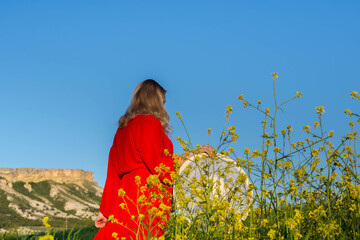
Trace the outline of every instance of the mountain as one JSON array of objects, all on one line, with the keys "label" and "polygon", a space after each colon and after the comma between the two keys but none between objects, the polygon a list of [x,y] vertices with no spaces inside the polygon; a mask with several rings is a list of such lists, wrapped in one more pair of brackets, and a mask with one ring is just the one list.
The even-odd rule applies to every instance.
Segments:
[{"label": "mountain", "polygon": [[7,168],[0,168],[0,228],[5,228],[19,226],[34,226],[41,225],[43,217],[48,216],[50,219],[49,223],[54,226],[64,227],[65,225],[79,224],[84,223],[84,219],[91,223],[94,220],[98,213],[99,206],[103,189],[99,187],[97,183],[93,181],[94,173],[78,169],[49,169],[17,168],[13,169]]}]

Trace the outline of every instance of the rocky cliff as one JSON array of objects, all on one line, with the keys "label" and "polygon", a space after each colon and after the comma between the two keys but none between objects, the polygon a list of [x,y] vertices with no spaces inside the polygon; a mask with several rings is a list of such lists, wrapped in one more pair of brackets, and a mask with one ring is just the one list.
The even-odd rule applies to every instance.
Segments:
[{"label": "rocky cliff", "polygon": [[78,169],[46,169],[24,168],[8,169],[10,168],[0,168],[0,228],[7,228],[13,226],[26,226],[41,225],[43,216],[50,217],[55,225],[60,227],[68,222],[77,223],[82,222],[85,218],[93,219],[97,216],[103,188],[99,187],[97,183],[93,181],[94,173]]},{"label": "rocky cliff", "polygon": [[94,173],[92,172],[79,169],[53,169],[31,168],[13,168],[15,169],[7,168],[0,168],[0,176],[11,182],[21,181],[24,182],[39,182],[49,180],[60,183],[72,183],[81,185],[87,182],[93,182],[94,177]]}]

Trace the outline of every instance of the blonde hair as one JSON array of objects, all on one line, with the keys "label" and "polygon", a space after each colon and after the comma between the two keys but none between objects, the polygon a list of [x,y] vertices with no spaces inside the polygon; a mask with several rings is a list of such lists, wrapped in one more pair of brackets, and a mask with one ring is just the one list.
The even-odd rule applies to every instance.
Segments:
[{"label": "blonde hair", "polygon": [[169,119],[169,115],[164,105],[165,99],[166,90],[158,84],[155,80],[148,79],[141,82],[135,89],[132,96],[131,102],[124,115],[119,118],[118,124],[120,129],[126,126],[129,120],[133,119],[135,116],[140,114],[145,115],[152,115],[156,117],[161,122],[164,132],[168,133],[170,132]]}]

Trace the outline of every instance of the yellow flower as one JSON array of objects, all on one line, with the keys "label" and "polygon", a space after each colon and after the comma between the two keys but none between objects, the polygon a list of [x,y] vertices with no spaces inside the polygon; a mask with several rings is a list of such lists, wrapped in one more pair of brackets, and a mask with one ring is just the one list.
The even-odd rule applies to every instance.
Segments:
[{"label": "yellow flower", "polygon": [[273,151],[276,152],[280,152],[282,150],[278,147],[274,147]]},{"label": "yellow flower", "polygon": [[265,110],[264,110],[266,115],[269,115],[270,111],[270,109],[269,108],[265,108]]},{"label": "yellow flower", "polygon": [[318,155],[319,151],[316,149],[312,150],[312,151],[311,155],[315,157]]},{"label": "yellow flower", "polygon": [[46,216],[46,217],[43,218],[43,224],[47,223],[49,219],[50,218]]},{"label": "yellow flower", "polygon": [[244,98],[243,94],[242,94],[238,96],[238,99],[241,101],[245,100],[244,99]]},{"label": "yellow flower", "polygon": [[48,224],[49,216],[48,218],[47,216],[43,218],[43,224],[46,228],[50,228],[52,226]]},{"label": "yellow flower", "polygon": [[285,135],[286,134],[286,130],[284,129],[282,130],[281,131],[282,135]]},{"label": "yellow flower", "polygon": [[353,113],[350,109],[346,109],[344,112],[346,116],[350,116],[351,117]]},{"label": "yellow flower", "polygon": [[332,129],[328,134],[329,137],[333,137],[334,135],[334,131]]},{"label": "yellow flower", "polygon": [[293,130],[291,125],[288,125],[287,128],[289,132]]},{"label": "yellow flower", "polygon": [[308,133],[310,129],[310,126],[308,125],[306,126],[305,126],[301,129],[304,131]]},{"label": "yellow flower", "polygon": [[292,164],[291,161],[287,161],[284,163],[284,167],[288,169],[291,168]]},{"label": "yellow flower", "polygon": [[324,112],[325,114],[324,106],[317,106],[319,107],[315,107],[315,108],[317,112],[317,114],[322,115]]},{"label": "yellow flower", "polygon": [[119,238],[118,237],[118,233],[114,232],[112,233],[112,237],[118,240]]},{"label": "yellow flower", "polygon": [[278,147],[274,147],[273,151],[276,152],[280,152],[282,150]]},{"label": "yellow flower", "polygon": [[137,185],[141,184],[141,177],[139,176],[135,176],[135,182]]},{"label": "yellow flower", "polygon": [[252,154],[255,158],[256,157],[260,155],[260,152],[258,150],[254,150]]},{"label": "yellow flower", "polygon": [[226,112],[224,113],[228,113],[232,111],[232,109],[233,111],[232,106],[227,106],[226,108]]},{"label": "yellow flower", "polygon": [[180,119],[182,118],[181,114],[178,112],[176,112],[176,117]]},{"label": "yellow flower", "polygon": [[268,222],[269,223],[270,222],[266,219],[263,219],[261,224],[264,228]]},{"label": "yellow flower", "polygon": [[258,100],[257,103],[260,104],[263,102],[260,100]]},{"label": "yellow flower", "polygon": [[274,77],[271,78],[275,81],[275,79],[279,78],[278,77],[278,73],[274,72],[270,74]]},{"label": "yellow flower", "polygon": [[121,197],[125,196],[125,192],[121,187],[118,191],[118,195]]},{"label": "yellow flower", "polygon": [[317,127],[319,124],[320,123],[315,121],[314,123],[314,127]]},{"label": "yellow flower", "polygon": [[244,103],[244,108],[246,108],[248,106],[248,102],[244,101],[243,105]]},{"label": "yellow flower", "polygon": [[139,214],[138,219],[139,217],[140,222],[141,221],[145,218],[145,215],[143,214]]},{"label": "yellow flower", "polygon": [[244,154],[249,154],[250,153],[250,149],[249,148],[245,148],[244,150]]},{"label": "yellow flower", "polygon": [[210,128],[207,129],[207,134],[210,135],[212,131],[212,129]]},{"label": "yellow flower", "polygon": [[358,94],[356,91],[352,91],[350,95],[354,100],[357,96]]},{"label": "yellow flower", "polygon": [[296,97],[300,98],[302,95],[302,93],[300,92],[296,92],[295,98]]},{"label": "yellow flower", "polygon": [[39,240],[54,240],[54,237],[51,235],[46,235],[45,236],[41,236],[40,235]]},{"label": "yellow flower", "polygon": [[267,232],[267,236],[271,239],[269,240],[272,240],[276,238],[276,231],[274,229],[270,229],[268,233]]}]

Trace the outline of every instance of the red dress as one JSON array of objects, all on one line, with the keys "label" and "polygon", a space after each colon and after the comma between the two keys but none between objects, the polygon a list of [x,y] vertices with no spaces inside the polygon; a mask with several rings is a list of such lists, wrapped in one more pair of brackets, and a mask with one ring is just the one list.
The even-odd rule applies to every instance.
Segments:
[{"label": "red dress", "polygon": [[[139,232],[139,225],[133,220],[141,214],[145,215],[145,220],[149,216],[145,208],[138,209],[131,201],[135,203],[139,196],[139,187],[134,180],[137,175],[141,177],[141,186],[145,185],[147,178],[152,174],[158,174],[154,169],[162,163],[170,168],[170,172],[174,170],[173,158],[169,155],[173,153],[173,147],[172,143],[163,130],[160,122],[155,116],[149,115],[137,115],[134,119],[130,120],[124,128],[118,128],[109,154],[107,177],[99,211],[106,217],[113,215],[118,223],[108,221],[105,227],[100,229],[94,239],[99,240],[107,240],[116,239],[111,235],[115,232],[118,239],[125,237],[127,239],[145,239],[141,237],[137,238],[134,232]],[[151,224],[152,228],[151,233],[155,238],[164,234],[164,228],[159,226],[161,219],[156,217]],[[167,184],[165,197],[163,201],[165,205],[170,207],[172,190],[171,185]],[[167,183],[166,178],[171,179],[170,174],[159,175],[159,181]],[[126,198],[122,199],[118,194],[118,189],[124,189]],[[119,205],[125,201],[127,208],[123,209]],[[144,194],[148,197],[148,192]],[[166,150],[170,153],[166,154]]]}]

